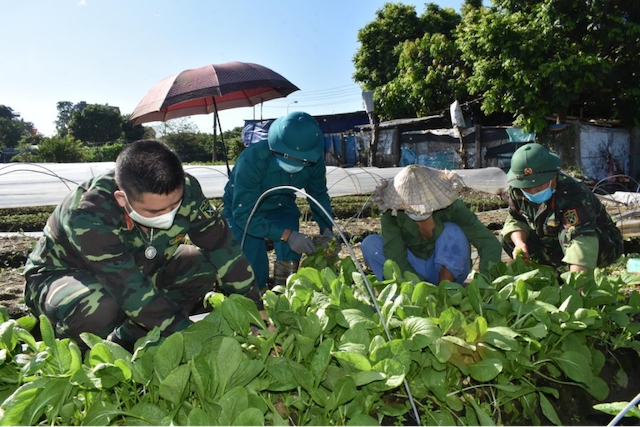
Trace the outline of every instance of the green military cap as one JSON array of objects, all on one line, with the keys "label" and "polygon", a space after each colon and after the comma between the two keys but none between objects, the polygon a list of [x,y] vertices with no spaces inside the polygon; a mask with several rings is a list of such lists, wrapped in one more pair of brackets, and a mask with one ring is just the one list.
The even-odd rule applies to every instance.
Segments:
[{"label": "green military cap", "polygon": [[561,160],[556,154],[552,153],[545,147],[537,143],[529,143],[517,149],[512,156],[510,169],[507,174],[508,183],[513,187],[523,189],[535,187],[551,180],[560,171]]}]

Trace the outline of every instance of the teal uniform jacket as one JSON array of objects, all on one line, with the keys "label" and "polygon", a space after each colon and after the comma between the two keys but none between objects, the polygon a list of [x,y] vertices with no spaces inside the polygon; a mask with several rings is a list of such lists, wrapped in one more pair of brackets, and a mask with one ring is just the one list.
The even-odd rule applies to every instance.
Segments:
[{"label": "teal uniform jacket", "polygon": [[383,251],[386,258],[397,262],[402,271],[410,271],[417,274],[407,259],[407,250],[411,251],[414,255],[425,260],[431,257],[434,252],[436,241],[443,231],[445,222],[452,222],[459,226],[471,244],[477,249],[480,260],[479,269],[484,275],[488,270],[490,263],[497,263],[501,258],[502,249],[500,243],[494,234],[482,224],[474,213],[469,210],[462,200],[459,199],[446,208],[433,212],[433,217],[435,224],[433,235],[430,239],[424,239],[420,233],[418,224],[402,211],[397,211],[397,216],[393,216],[391,210],[386,211],[381,218],[381,231],[384,241]]},{"label": "teal uniform jacket", "polygon": [[[302,188],[319,202],[329,215],[333,217],[330,198],[327,193],[326,180],[326,167],[323,159],[313,165],[307,166],[299,172],[291,174],[281,169],[269,148],[267,140],[248,146],[238,158],[225,189],[224,198],[224,215],[234,221],[242,230],[246,229],[250,213],[260,197],[265,191],[275,187],[285,185]],[[295,202],[295,192],[289,189],[273,191],[264,197],[251,220],[247,233],[252,237],[269,239],[275,241],[280,240],[285,228],[270,221],[260,213],[281,211],[295,212],[299,218],[300,213]],[[309,201],[313,218],[318,224],[321,230],[332,227],[331,221],[313,202]]]},{"label": "teal uniform jacket", "polygon": [[[259,303],[260,298],[254,285],[254,273],[248,261],[244,256],[225,219],[210,203],[203,193],[197,180],[185,173],[184,194],[172,226],[168,230],[154,229],[153,240],[149,243],[150,233],[145,234],[129,217],[116,200],[113,194],[118,188],[112,171],[82,184],[65,198],[48,219],[42,237],[28,258],[25,268],[26,285],[25,296],[26,304],[33,310],[43,305],[47,293],[37,287],[47,275],[78,271],[90,272],[120,304],[121,308],[131,320],[149,330],[156,326],[169,331],[184,329],[190,322],[179,305],[165,296],[154,284],[155,276],[168,262],[187,237],[201,250],[218,276],[224,293],[242,293]],[[143,253],[150,244],[157,249],[157,255],[149,261]]]},{"label": "teal uniform jacket", "polygon": [[566,264],[583,266],[589,268],[608,266],[622,254],[623,240],[620,232],[600,201],[583,183],[567,175],[560,173],[557,179],[556,191],[549,201],[538,205],[531,202],[523,195],[521,190],[514,188],[509,189],[509,214],[501,233],[507,242],[511,242],[511,232],[522,231],[529,235],[535,234],[539,237],[544,255],[547,261],[554,265]]}]

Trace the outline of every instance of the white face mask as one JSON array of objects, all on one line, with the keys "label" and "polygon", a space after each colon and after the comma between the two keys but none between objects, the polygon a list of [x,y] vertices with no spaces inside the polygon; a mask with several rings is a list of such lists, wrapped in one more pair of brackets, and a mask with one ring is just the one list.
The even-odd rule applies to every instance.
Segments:
[{"label": "white face mask", "polygon": [[276,158],[277,162],[281,169],[288,173],[296,173],[301,171],[304,167],[305,166],[294,166],[286,163],[282,160],[278,158]]},{"label": "white face mask", "polygon": [[417,222],[426,220],[432,216],[432,213],[420,214],[416,214],[405,211],[405,214],[411,219]]},{"label": "white face mask", "polygon": [[182,199],[178,204],[175,209],[167,213],[158,216],[152,217],[147,217],[143,216],[135,211],[132,207],[125,193],[125,197],[129,206],[130,210],[129,214],[130,218],[139,224],[149,228],[168,229],[172,226],[176,215],[181,205]]}]

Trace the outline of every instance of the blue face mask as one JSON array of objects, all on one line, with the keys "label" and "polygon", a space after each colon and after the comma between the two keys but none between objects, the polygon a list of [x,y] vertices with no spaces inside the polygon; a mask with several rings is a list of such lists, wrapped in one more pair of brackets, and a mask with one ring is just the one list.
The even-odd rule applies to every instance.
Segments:
[{"label": "blue face mask", "polygon": [[535,194],[531,194],[526,192],[522,190],[523,195],[530,201],[536,204],[540,204],[545,202],[549,200],[556,191],[556,189],[551,190],[551,184],[546,189]]},{"label": "blue face mask", "polygon": [[277,162],[281,169],[283,169],[285,172],[293,174],[299,172],[304,168],[303,164],[302,166],[294,166],[286,163],[282,160],[278,158],[276,158]]}]

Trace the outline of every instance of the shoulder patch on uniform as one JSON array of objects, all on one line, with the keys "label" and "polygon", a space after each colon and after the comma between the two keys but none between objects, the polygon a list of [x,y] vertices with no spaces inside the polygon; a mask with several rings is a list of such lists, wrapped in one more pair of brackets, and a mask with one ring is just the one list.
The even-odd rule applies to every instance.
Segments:
[{"label": "shoulder patch on uniform", "polygon": [[200,204],[199,210],[206,218],[210,218],[215,214],[216,210],[217,209],[213,206],[212,206],[209,200],[204,200],[201,205]]},{"label": "shoulder patch on uniform", "polygon": [[576,209],[570,209],[565,212],[564,212],[563,216],[565,223],[565,225],[570,226],[574,226],[578,224],[580,220]]}]

